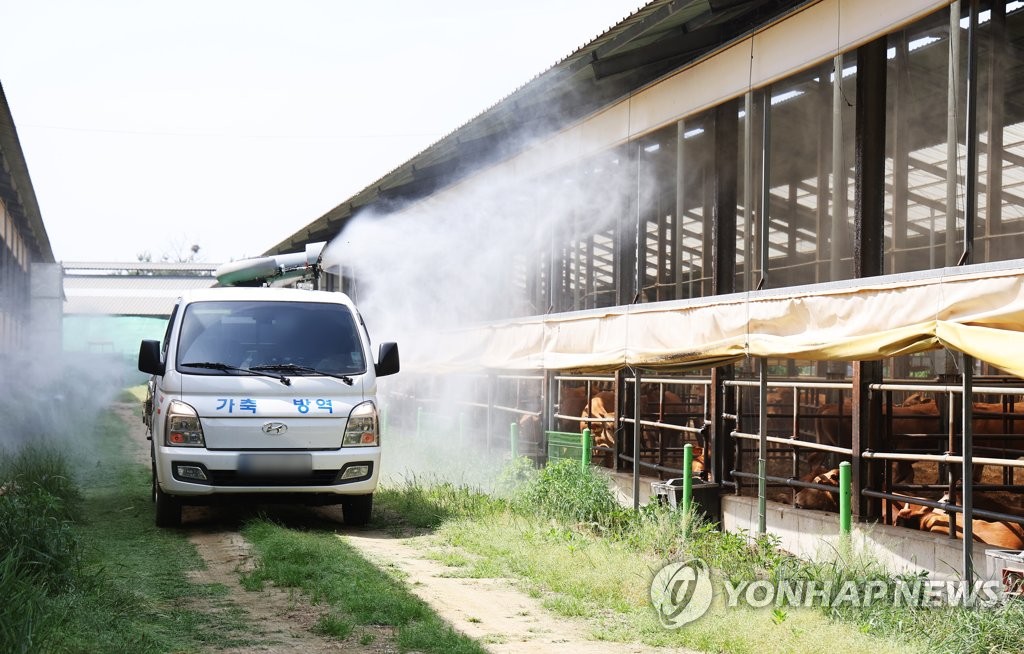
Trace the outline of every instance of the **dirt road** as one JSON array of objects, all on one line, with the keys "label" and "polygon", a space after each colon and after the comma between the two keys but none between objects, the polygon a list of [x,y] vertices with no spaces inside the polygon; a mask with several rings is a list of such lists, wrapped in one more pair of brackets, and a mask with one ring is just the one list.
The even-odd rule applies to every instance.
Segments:
[{"label": "dirt road", "polygon": [[[630,654],[667,653],[679,650],[589,640],[585,623],[561,618],[544,609],[540,601],[516,589],[509,580],[452,577],[447,567],[426,557],[427,542],[421,537],[399,537],[378,531],[349,529],[338,524],[338,537],[360,551],[367,559],[404,580],[409,590],[429,604],[437,613],[459,631],[479,642],[486,650],[497,653],[560,654],[583,651],[601,654]],[[246,611],[255,625],[259,625],[261,644],[231,652],[269,652],[275,654],[369,652],[383,654],[399,651],[392,632],[386,628],[364,628],[344,642],[321,637],[311,630],[326,609],[312,604],[299,592],[267,585],[261,592],[246,591],[239,582],[240,575],[253,566],[251,549],[238,530],[245,516],[230,508],[185,507],[182,526],[207,566],[191,574],[195,583],[220,583],[230,590],[230,602]],[[142,423],[133,412],[134,405],[123,404],[116,409],[127,425],[138,448],[136,459],[148,466],[148,443]],[[296,507],[289,520],[306,518],[311,524],[322,525],[327,511]],[[369,645],[359,644],[359,639],[368,633],[373,636]]]}]

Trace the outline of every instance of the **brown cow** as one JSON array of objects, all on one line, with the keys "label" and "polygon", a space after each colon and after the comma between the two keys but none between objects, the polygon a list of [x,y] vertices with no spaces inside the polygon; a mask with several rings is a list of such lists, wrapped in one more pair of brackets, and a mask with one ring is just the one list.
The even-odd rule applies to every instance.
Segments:
[{"label": "brown cow", "polygon": [[[535,452],[539,449],[543,434],[543,429],[540,416],[532,414],[523,414],[518,421],[520,451],[528,453]],[[577,386],[559,385],[559,399],[555,412],[562,415],[573,416],[580,416],[587,403],[587,390],[585,386]],[[577,432],[578,424],[576,420],[569,418],[558,418],[555,423],[558,431],[573,433]]]},{"label": "brown cow", "polygon": [[[584,420],[579,424],[580,431],[589,428],[591,431],[593,447],[614,448],[615,393],[611,391],[601,391],[593,396],[580,414]],[[612,467],[614,454],[607,451],[594,452],[602,459],[604,467]]]},{"label": "brown cow", "polygon": [[801,481],[809,481],[815,483],[834,486],[838,489],[834,492],[826,491],[815,488],[802,488],[794,495],[794,507],[799,508],[833,511],[838,511],[839,468],[827,471],[817,470],[801,477]]},{"label": "brown cow", "polygon": [[[910,396],[900,405],[893,406],[891,419],[887,407],[883,406],[884,419],[891,425],[890,433],[896,436],[893,446],[898,449],[906,448],[914,443],[909,439],[899,437],[904,434],[942,434],[948,432],[948,425],[941,419],[938,404],[933,400],[918,393]],[[1004,414],[1003,405],[976,402],[973,406],[974,418],[972,422],[974,433],[981,437],[974,440],[977,446],[999,446],[1003,442],[994,438],[985,440],[984,436],[1011,433],[1024,433],[1024,403],[1014,404],[1012,413]],[[852,442],[852,401],[848,398],[841,407],[837,403],[822,406],[815,421],[815,431],[819,443],[837,446],[849,447]],[[894,483],[912,483],[914,478],[913,464],[909,461],[897,461]],[[974,481],[980,481],[984,466],[976,465],[973,474]]]},{"label": "brown cow", "polygon": [[[581,415],[580,429],[590,428],[594,446],[613,449],[615,445],[614,435],[616,411],[614,391],[601,391],[593,396]],[[641,396],[640,413],[642,419],[648,416],[656,416],[669,424],[682,413],[684,406],[682,399],[671,391],[661,389],[656,385],[642,385],[643,395]],[[644,427],[641,431],[642,447],[647,450],[654,449],[657,445],[658,429]],[[704,472],[704,449],[695,445],[692,472],[699,473]],[[604,451],[594,454],[600,457],[603,466],[612,467],[614,456],[611,452]]]},{"label": "brown cow", "polygon": [[[950,513],[942,509],[915,504],[910,497],[907,503],[894,503],[901,507],[896,515],[895,524],[948,535],[951,527]],[[1024,527],[1016,523],[975,518],[971,521],[974,540],[1005,549],[1024,549]],[[1019,516],[1019,510],[983,494],[977,494],[974,499],[974,506],[979,509]],[[963,513],[953,513],[952,524],[958,538],[963,539]],[[938,502],[947,503],[949,499],[948,492]]]},{"label": "brown cow", "polygon": [[[565,416],[580,416],[584,410],[588,403],[587,388],[584,386],[573,387],[562,384],[559,389],[559,401],[556,413]],[[568,432],[576,431],[575,420],[568,418],[559,418],[557,424],[559,431]]]},{"label": "brown cow", "polygon": [[[994,522],[978,519],[972,520],[973,540],[977,541],[1003,549],[1017,550],[1024,549],[1024,530],[1019,524],[1007,522]],[[922,517],[920,523],[921,530],[949,535],[950,531],[951,521],[949,514],[932,511]],[[957,538],[963,539],[963,515],[958,513],[953,516],[952,523]]]}]

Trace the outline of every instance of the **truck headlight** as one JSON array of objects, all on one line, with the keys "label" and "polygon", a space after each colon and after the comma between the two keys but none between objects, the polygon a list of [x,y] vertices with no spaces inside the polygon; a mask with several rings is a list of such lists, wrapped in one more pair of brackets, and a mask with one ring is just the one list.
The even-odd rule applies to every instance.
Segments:
[{"label": "truck headlight", "polygon": [[205,440],[200,420],[194,408],[189,405],[179,401],[172,401],[168,408],[166,418],[165,441],[166,446],[187,447],[205,447]]},{"label": "truck headlight", "polygon": [[378,417],[376,408],[372,401],[366,401],[354,407],[349,416],[343,437],[342,446],[377,446],[379,442]]}]

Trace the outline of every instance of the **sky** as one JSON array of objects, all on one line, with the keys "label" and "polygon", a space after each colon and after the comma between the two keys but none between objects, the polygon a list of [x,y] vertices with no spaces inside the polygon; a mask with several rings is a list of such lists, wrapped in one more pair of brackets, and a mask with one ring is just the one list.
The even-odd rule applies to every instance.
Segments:
[{"label": "sky", "polygon": [[346,0],[180,0],[174,3],[133,0],[0,0],[0,79],[8,99],[55,257],[59,261],[136,261],[140,255],[181,261],[198,244],[198,260],[215,263],[257,256],[389,172],[635,11],[643,0],[519,0],[513,4],[461,0],[362,2]]}]

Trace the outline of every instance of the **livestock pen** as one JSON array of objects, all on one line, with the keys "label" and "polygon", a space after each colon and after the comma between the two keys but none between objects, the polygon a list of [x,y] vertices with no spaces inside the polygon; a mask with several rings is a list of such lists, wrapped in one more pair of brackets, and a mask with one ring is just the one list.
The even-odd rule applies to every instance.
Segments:
[{"label": "livestock pen", "polygon": [[[362,210],[377,218],[346,234],[327,286],[354,294],[373,322],[393,321],[407,329],[407,371],[381,389],[408,397],[388,418],[452,447],[448,465],[459,455],[508,457],[516,424],[515,452],[544,460],[546,432],[595,432],[594,463],[639,480],[683,475],[679,446],[701,448],[702,474],[729,499],[777,509],[830,490],[827,474],[840,462],[850,462],[857,524],[896,523],[906,505],[938,504],[944,492],[964,509],[962,576],[971,577],[975,509],[1013,516],[975,502],[993,500],[1020,507],[1017,407],[1024,381],[1024,131],[1024,4],[994,0],[876,2],[756,0],[724,8],[711,3],[655,1],[279,245],[291,252],[296,241],[331,238]],[[986,475],[974,481],[975,462],[984,461]],[[552,116],[542,127],[526,116]]]}]

